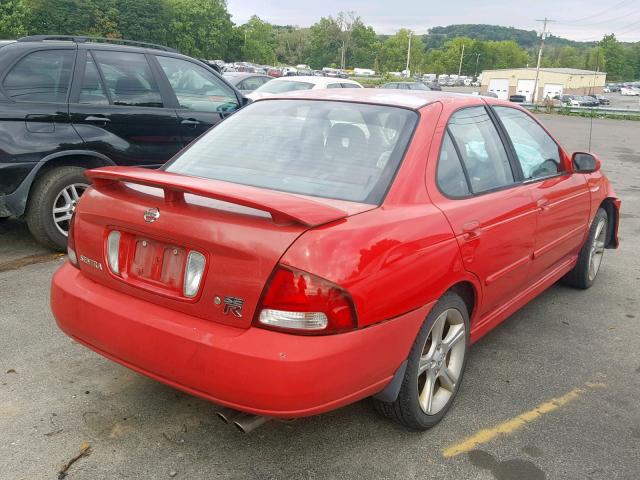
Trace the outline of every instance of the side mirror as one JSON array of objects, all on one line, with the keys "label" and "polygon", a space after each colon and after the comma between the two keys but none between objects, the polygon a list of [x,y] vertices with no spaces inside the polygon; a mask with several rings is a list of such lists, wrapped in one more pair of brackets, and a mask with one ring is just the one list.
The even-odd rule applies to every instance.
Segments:
[{"label": "side mirror", "polygon": [[575,172],[580,173],[592,173],[600,170],[601,163],[598,157],[593,154],[585,152],[575,152],[572,157],[572,162]]},{"label": "side mirror", "polygon": [[241,106],[243,106],[243,107],[253,102],[252,101],[250,98],[243,96],[241,98]]}]

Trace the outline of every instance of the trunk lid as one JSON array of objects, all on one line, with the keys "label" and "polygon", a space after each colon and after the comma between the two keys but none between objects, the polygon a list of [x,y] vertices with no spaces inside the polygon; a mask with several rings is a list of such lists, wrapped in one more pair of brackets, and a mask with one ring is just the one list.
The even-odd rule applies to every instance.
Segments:
[{"label": "trunk lid", "polygon": [[[233,326],[248,327],[251,323],[265,285],[272,271],[289,246],[307,229],[339,220],[353,214],[373,209],[374,205],[315,198],[182,175],[136,168],[108,167],[86,172],[94,186],[85,192],[77,208],[74,229],[75,248],[83,274],[104,285],[177,311]],[[198,293],[193,299],[183,295],[182,289],[188,253],[193,250],[205,255],[206,265]],[[107,237],[114,230],[121,232],[120,276],[111,272],[107,258]]]}]

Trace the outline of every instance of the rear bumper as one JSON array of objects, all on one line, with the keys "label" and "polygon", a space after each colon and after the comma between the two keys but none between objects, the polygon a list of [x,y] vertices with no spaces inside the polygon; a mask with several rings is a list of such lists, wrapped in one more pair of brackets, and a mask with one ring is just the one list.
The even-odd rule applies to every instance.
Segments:
[{"label": "rear bumper", "polygon": [[104,356],[145,375],[189,393],[232,408],[261,415],[285,418],[313,415],[343,406],[379,392],[390,382],[396,370],[407,356],[430,305],[378,325],[343,334],[318,337],[290,335],[257,328],[240,329],[219,324],[180,313],[121,293],[89,280],[67,262],[52,278],[51,306],[58,325],[65,333]]}]

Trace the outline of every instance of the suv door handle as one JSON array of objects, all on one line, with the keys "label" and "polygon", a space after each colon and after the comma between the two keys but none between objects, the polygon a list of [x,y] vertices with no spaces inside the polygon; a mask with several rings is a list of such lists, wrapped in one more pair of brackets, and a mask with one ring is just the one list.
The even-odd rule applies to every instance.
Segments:
[{"label": "suv door handle", "polygon": [[182,126],[183,125],[189,126],[194,128],[199,125],[200,125],[200,122],[198,120],[192,119],[184,119],[180,122]]},{"label": "suv door handle", "polygon": [[108,118],[104,116],[88,116],[86,117],[85,117],[84,121],[89,122],[106,124],[111,122],[112,121]]}]

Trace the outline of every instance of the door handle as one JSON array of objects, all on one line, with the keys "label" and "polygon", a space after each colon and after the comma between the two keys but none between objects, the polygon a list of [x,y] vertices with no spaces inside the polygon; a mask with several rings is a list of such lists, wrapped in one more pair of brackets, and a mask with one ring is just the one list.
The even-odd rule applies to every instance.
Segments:
[{"label": "door handle", "polygon": [[108,118],[103,116],[89,116],[85,117],[84,121],[94,123],[99,123],[106,124],[111,122],[112,121]]},{"label": "door handle", "polygon": [[545,198],[537,200],[537,204],[538,210],[541,212],[549,210],[550,204],[549,200]]},{"label": "door handle", "polygon": [[194,128],[199,125],[200,125],[200,122],[198,120],[192,119],[184,119],[180,122],[182,126],[183,125],[189,126]]},{"label": "door handle", "polygon": [[465,240],[470,240],[476,238],[480,236],[481,230],[480,223],[475,220],[466,223],[462,225],[462,231],[464,235]]}]

